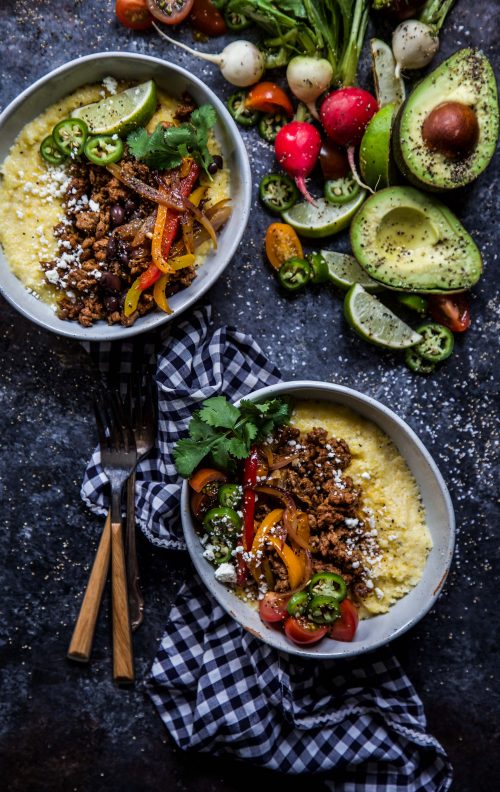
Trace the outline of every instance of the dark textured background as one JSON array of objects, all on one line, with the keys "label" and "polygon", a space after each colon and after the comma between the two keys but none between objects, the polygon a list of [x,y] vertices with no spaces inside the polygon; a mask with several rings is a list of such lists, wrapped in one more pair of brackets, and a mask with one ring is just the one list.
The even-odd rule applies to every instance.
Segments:
[{"label": "dark textured background", "polygon": [[[266,784],[282,790],[301,790],[305,784],[231,762],[181,754],[170,740],[139,683],[133,691],[116,690],[112,684],[109,621],[103,608],[90,668],[70,665],[64,657],[102,524],[80,502],[79,489],[84,467],[96,439],[88,395],[94,379],[77,344],[48,334],[25,320],[0,300],[0,435],[1,439],[0,484],[2,531],[0,535],[1,604],[0,631],[0,785],[13,792],[61,790],[129,792],[167,789],[234,792]],[[352,386],[381,400],[408,421],[434,455],[448,483],[457,512],[458,536],[453,570],[433,611],[393,647],[424,701],[430,729],[444,743],[455,768],[455,790],[488,792],[500,789],[498,657],[499,520],[493,497],[499,486],[494,454],[498,449],[498,297],[494,170],[492,165],[475,184],[448,200],[485,253],[485,275],[473,292],[473,326],[457,343],[454,357],[429,379],[412,376],[395,356],[363,344],[344,325],[339,297],[328,290],[310,291],[291,302],[281,296],[262,259],[262,235],[270,219],[257,207],[238,256],[210,294],[217,323],[231,323],[253,334],[286,377],[322,379]],[[115,49],[164,56],[191,68],[226,98],[232,91],[213,68],[171,49],[154,34],[133,34],[115,24],[112,0],[2,0],[0,11],[2,38],[0,104],[4,106],[39,76],[68,60],[90,52]],[[190,564],[184,555],[158,550],[141,540],[140,555],[147,604],[146,619],[135,640],[138,679],[144,676],[154,655],[172,599]],[[480,46],[494,58],[496,3],[459,0],[445,27],[439,60],[464,44]],[[245,133],[257,183],[272,162],[272,150],[252,133]]]}]

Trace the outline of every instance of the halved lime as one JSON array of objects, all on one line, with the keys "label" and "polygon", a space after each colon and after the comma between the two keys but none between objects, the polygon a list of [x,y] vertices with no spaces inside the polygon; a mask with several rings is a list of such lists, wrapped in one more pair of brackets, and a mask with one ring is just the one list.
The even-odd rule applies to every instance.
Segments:
[{"label": "halved lime", "polygon": [[308,238],[323,238],[339,232],[348,226],[352,218],[363,202],[366,196],[366,191],[362,191],[348,202],[341,205],[330,204],[322,198],[316,199],[316,206],[305,201],[296,204],[289,209],[282,213],[282,220],[294,228],[299,235]]},{"label": "halved lime", "polygon": [[360,144],[359,157],[361,175],[364,182],[374,190],[384,189],[391,183],[391,134],[392,122],[395,111],[395,104],[389,104],[379,110],[372,118],[367,126]]},{"label": "halved lime", "polygon": [[97,102],[77,108],[71,112],[71,116],[82,119],[87,125],[91,134],[97,135],[106,134],[117,134],[123,136],[136,127],[146,125],[156,110],[157,102],[156,84],[151,80],[105,98]]},{"label": "halved lime", "polygon": [[354,257],[347,254],[322,249],[321,254],[327,263],[329,280],[336,286],[347,291],[352,286],[357,283],[361,284],[366,290],[372,292],[381,290],[381,284],[369,277],[365,271],[358,263]]},{"label": "halved lime", "polygon": [[360,284],[355,284],[348,292],[344,301],[344,315],[347,321],[360,337],[366,341],[385,348],[396,349],[405,349],[418,344],[423,338],[375,297],[367,292]]}]

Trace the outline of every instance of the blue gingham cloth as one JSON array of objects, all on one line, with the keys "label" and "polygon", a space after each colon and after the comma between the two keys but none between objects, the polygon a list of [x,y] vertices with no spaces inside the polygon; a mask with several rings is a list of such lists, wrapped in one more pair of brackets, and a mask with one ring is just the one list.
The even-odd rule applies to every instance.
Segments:
[{"label": "blue gingham cloth", "polygon": [[[287,774],[321,773],[326,786],[337,792],[444,792],[451,787],[451,768],[442,746],[427,732],[422,703],[395,657],[386,650],[368,655],[361,661],[300,661],[270,647],[242,629],[209,595],[194,572],[178,593],[147,682],[147,689],[168,731],[180,748],[206,752],[214,756],[230,756]],[[209,308],[201,308],[173,328],[159,345],[156,372],[159,394],[159,426],[157,448],[137,470],[137,519],[145,535],[158,546],[179,549],[185,548],[179,518],[180,481],[170,456],[174,442],[184,434],[191,415],[204,399],[221,393],[234,400],[257,388],[277,381],[280,375],[249,336],[229,328],[212,329]],[[107,502],[106,481],[96,450],[87,468],[81,495],[94,511],[105,513]],[[123,370],[131,366],[126,346],[119,352]]]}]

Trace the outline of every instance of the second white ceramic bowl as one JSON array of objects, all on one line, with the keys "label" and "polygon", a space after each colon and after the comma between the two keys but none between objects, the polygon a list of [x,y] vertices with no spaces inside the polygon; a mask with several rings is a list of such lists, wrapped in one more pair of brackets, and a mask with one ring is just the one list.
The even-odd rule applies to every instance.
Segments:
[{"label": "second white ceramic bowl", "polygon": [[263,400],[277,396],[290,396],[297,399],[321,400],[345,406],[374,423],[390,437],[407,463],[419,487],[433,544],[425,566],[422,579],[409,593],[393,605],[388,612],[360,622],[353,643],[342,643],[326,638],[311,647],[300,647],[291,643],[284,634],[266,626],[261,620],[257,612],[243,602],[228,588],[216,581],[213,567],[202,555],[203,550],[190,512],[188,483],[184,481],[181,504],[181,516],[187,547],[197,571],[206,587],[225,610],[246,629],[259,638],[279,650],[295,655],[320,659],[344,658],[368,652],[386,644],[401,635],[420,620],[433,605],[445,581],[453,556],[455,525],[452,503],[442,476],[429,453],[411,428],[392,411],[379,402],[359,392],[342,386],[312,381],[283,382],[259,390],[246,397],[255,400]]}]

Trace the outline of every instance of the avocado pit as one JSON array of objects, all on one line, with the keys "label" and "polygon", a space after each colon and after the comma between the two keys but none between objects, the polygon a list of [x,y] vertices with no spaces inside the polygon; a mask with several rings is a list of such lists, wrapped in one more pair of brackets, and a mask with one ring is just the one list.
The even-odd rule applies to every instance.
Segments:
[{"label": "avocado pit", "polygon": [[442,154],[449,159],[465,158],[476,148],[479,136],[479,126],[476,114],[471,107],[462,103],[450,101],[442,103],[433,109],[426,118],[422,126],[422,135],[424,142],[429,149]]}]

